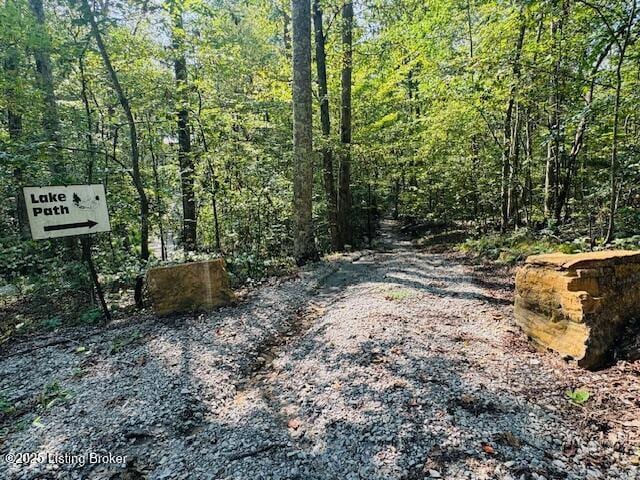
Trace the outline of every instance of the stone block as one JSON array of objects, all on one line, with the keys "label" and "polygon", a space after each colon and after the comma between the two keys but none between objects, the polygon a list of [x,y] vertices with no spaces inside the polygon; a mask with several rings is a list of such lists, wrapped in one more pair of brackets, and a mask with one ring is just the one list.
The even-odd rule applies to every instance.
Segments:
[{"label": "stone block", "polygon": [[607,362],[612,345],[620,336],[626,324],[640,315],[640,252],[618,250],[573,254],[555,254],[530,256],[516,274],[515,321],[531,339],[540,345],[556,351],[562,355],[577,360],[580,366],[591,369],[603,366]]},{"label": "stone block", "polygon": [[235,297],[229,286],[228,276],[223,259],[194,262],[177,265],[158,267],[150,269],[147,274],[147,284],[154,311],[159,315],[168,315],[174,313],[181,313],[206,310],[233,302]]}]

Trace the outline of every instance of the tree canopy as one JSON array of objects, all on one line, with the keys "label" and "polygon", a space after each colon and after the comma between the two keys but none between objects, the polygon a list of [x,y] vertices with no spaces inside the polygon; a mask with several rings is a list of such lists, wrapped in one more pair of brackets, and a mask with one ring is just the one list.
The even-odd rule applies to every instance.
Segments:
[{"label": "tree canopy", "polygon": [[[0,277],[29,291],[89,288],[80,248],[72,241],[31,242],[22,203],[21,186],[99,182],[107,188],[112,232],[92,238],[91,250],[102,278],[115,289],[137,287],[136,298],[142,295],[141,277],[149,264],[224,255],[238,281],[260,278],[289,268],[299,253],[298,236],[321,252],[367,244],[375,235],[376,222],[383,215],[420,219],[436,224],[463,224],[479,234],[527,229],[586,239],[592,244],[616,243],[637,248],[640,223],[640,43],[640,6],[636,0],[510,0],[428,0],[302,1],[302,14],[282,0],[169,0],[163,1],[5,0],[0,7],[0,194]],[[311,115],[294,116],[296,76],[305,64],[296,61],[296,11],[311,35],[303,47],[311,59]],[[304,122],[313,143],[294,149],[294,122]],[[311,219],[301,219],[294,209],[294,198],[311,209]]]}]

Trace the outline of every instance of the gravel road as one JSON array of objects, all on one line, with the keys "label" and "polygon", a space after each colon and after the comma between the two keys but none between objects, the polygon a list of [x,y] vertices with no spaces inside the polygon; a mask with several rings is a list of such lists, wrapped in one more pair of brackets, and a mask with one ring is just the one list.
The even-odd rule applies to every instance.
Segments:
[{"label": "gravel road", "polygon": [[[252,291],[236,305],[207,314],[158,319],[148,315],[113,324],[108,329],[66,332],[13,343],[0,351],[0,478],[17,479],[406,479],[439,478],[462,479],[639,479],[640,364],[622,363],[601,372],[585,372],[551,354],[534,350],[513,324],[510,291],[500,274],[464,266],[451,255],[426,253],[394,235],[392,222],[385,222],[382,239],[375,249],[329,257],[288,279],[275,280]],[[573,405],[564,394],[567,389],[587,389],[592,395],[584,406]],[[89,464],[89,452],[113,463]],[[54,453],[76,457],[49,457]]]}]

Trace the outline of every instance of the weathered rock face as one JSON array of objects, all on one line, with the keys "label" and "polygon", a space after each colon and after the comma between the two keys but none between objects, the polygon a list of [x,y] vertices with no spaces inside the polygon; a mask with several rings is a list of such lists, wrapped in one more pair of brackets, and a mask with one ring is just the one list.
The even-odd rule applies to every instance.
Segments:
[{"label": "weathered rock face", "polygon": [[229,287],[228,276],[222,259],[188,263],[178,265],[153,268],[147,272],[147,283],[154,310],[158,315],[205,310],[232,302],[235,298]]},{"label": "weathered rock face", "polygon": [[626,251],[603,251],[579,254],[552,254],[531,256],[517,273],[516,280],[515,313],[516,321],[528,336],[538,343],[577,360],[579,365],[585,368],[597,368],[603,365],[613,344],[620,335],[626,323],[640,316],[640,252]]}]

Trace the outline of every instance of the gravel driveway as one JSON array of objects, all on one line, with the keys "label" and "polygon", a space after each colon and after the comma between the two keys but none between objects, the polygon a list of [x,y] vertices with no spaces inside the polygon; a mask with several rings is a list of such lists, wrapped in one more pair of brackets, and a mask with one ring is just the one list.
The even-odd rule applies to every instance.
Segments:
[{"label": "gravel driveway", "polygon": [[[150,315],[111,325],[107,330],[76,331],[14,343],[0,352],[0,388],[3,404],[0,426],[0,478],[19,479],[402,479],[440,478],[463,479],[639,479],[640,365],[626,363],[598,372],[585,372],[547,353],[534,351],[513,324],[510,294],[497,274],[475,272],[447,255],[422,252],[394,236],[389,222],[377,249],[332,257],[301,271],[295,278],[276,280],[251,292],[238,305],[202,315],[157,319]],[[584,406],[573,405],[564,394],[567,389],[587,389],[592,395]],[[100,463],[81,462],[91,454],[102,455]],[[7,454],[33,453],[7,463]]]}]

